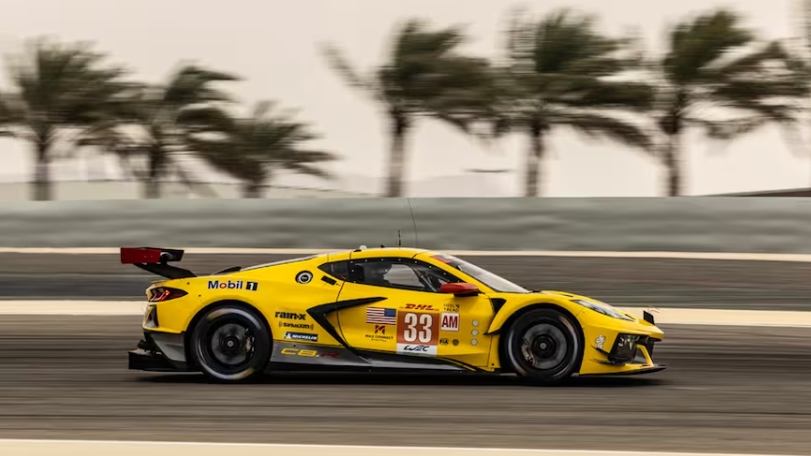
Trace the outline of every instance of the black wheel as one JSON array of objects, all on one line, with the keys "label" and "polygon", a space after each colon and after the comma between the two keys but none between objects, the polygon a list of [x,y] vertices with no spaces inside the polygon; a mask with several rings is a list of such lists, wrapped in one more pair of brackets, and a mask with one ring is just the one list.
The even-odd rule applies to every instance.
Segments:
[{"label": "black wheel", "polygon": [[269,361],[272,341],[270,333],[260,317],[251,311],[236,306],[222,306],[209,311],[198,321],[191,336],[192,352],[195,361],[206,375],[219,381],[234,382],[246,380],[262,374]]},{"label": "black wheel", "polygon": [[578,329],[578,323],[562,312],[551,309],[536,309],[522,315],[512,323],[505,334],[504,347],[504,354],[518,376],[534,383],[553,384],[566,380],[579,370],[583,349]]}]

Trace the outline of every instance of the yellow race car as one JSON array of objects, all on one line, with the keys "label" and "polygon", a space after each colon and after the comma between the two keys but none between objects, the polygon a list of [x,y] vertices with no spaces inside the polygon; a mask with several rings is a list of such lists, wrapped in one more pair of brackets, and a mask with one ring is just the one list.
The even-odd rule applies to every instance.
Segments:
[{"label": "yellow race car", "polygon": [[564,292],[528,290],[462,259],[437,252],[408,248],[360,248],[355,250],[327,253],[243,268],[235,267],[204,277],[168,263],[181,261],[184,250],[156,248],[121,248],[121,261],[166,278],[146,289],[148,302],[142,324],[144,338],[129,355],[129,369],[169,372],[201,372],[214,379],[227,382],[239,381],[270,372],[285,370],[452,372],[483,374],[513,373],[532,382],[546,384],[561,382],[573,376],[642,374],[660,371],[666,367],[651,360],[654,344],[664,338],[649,312],[639,319],[597,300]]}]

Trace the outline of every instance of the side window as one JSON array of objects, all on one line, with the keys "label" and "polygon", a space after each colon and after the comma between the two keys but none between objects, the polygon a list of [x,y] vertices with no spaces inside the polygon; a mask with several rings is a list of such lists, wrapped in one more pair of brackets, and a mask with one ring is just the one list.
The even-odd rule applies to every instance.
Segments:
[{"label": "side window", "polygon": [[389,282],[392,286],[405,288],[420,289],[424,288],[415,270],[408,266],[400,263],[393,263],[390,270],[385,275],[384,279]]},{"label": "side window", "polygon": [[387,259],[373,259],[352,261],[350,281],[361,284],[375,286],[425,292],[438,292],[442,284],[459,281],[456,278],[445,272],[428,264],[408,259],[385,258]]},{"label": "side window", "polygon": [[340,262],[327,263],[320,266],[319,269],[326,273],[331,275],[336,278],[343,281],[347,281],[349,278],[349,261],[338,261]]}]

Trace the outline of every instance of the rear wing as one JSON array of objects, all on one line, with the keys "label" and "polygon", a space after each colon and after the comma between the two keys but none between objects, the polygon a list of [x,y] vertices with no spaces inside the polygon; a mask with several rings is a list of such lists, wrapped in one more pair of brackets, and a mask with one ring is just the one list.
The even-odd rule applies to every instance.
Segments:
[{"label": "rear wing", "polygon": [[148,272],[170,279],[179,279],[197,277],[191,271],[167,264],[170,262],[178,262],[182,260],[184,254],[184,250],[148,247],[122,247],[120,250],[120,260],[122,264],[131,264]]}]

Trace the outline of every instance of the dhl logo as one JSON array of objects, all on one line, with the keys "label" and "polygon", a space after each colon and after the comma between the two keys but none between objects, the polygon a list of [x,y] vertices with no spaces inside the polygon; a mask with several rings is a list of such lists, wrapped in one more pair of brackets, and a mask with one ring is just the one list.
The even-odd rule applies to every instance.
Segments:
[{"label": "dhl logo", "polygon": [[407,304],[405,308],[409,310],[422,310],[431,311],[438,310],[433,307],[433,305],[417,304]]}]

